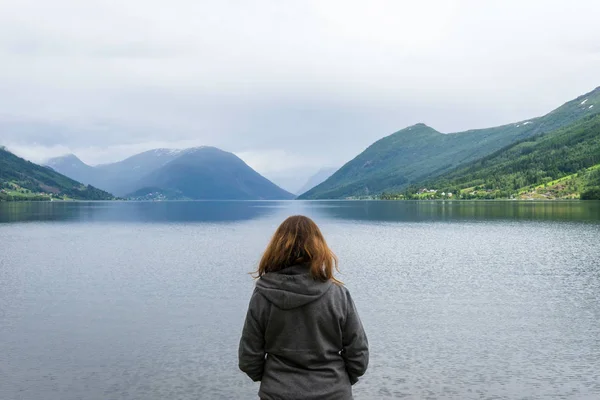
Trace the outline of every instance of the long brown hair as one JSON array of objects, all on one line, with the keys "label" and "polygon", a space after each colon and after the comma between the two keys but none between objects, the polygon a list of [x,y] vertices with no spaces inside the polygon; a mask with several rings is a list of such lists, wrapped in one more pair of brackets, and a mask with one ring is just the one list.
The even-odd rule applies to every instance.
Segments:
[{"label": "long brown hair", "polygon": [[269,272],[275,272],[290,266],[309,263],[311,276],[316,279],[323,281],[331,280],[339,284],[343,283],[334,277],[334,269],[339,272],[337,257],[328,246],[318,226],[308,216],[296,215],[288,218],[278,227],[266,249],[259,264],[258,269],[255,273],[255,277],[258,278]]}]

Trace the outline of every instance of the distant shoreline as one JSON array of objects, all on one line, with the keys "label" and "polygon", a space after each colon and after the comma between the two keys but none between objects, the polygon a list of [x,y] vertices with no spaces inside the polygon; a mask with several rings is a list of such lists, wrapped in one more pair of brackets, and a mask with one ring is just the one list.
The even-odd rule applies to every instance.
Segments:
[{"label": "distant shoreline", "polygon": [[0,199],[0,203],[83,203],[116,202],[139,203],[163,203],[186,202],[287,202],[291,201],[310,202],[358,202],[362,201],[377,202],[404,202],[427,203],[445,203],[468,202],[576,202],[599,201],[592,199],[591,200],[575,198],[567,199],[563,198],[547,199],[500,199],[420,199],[349,199],[292,199],[266,200],[256,199],[252,200],[234,199],[193,199],[179,200],[175,199],[171,200],[140,200],[118,199],[95,200],[75,199],[69,199],[65,200],[59,199],[17,199],[10,200]]}]

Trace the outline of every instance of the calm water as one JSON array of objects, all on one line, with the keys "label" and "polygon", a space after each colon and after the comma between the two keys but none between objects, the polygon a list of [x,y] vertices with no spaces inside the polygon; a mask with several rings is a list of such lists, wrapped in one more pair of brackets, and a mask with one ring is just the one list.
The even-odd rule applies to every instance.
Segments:
[{"label": "calm water", "polygon": [[600,399],[600,202],[518,202],[438,203],[383,202],[171,202],[159,203],[0,203],[0,400],[139,399],[254,399],[258,388],[237,369],[237,345],[253,283],[247,273],[254,268],[272,232],[286,215],[307,213],[318,222],[341,261],[342,279],[352,292],[372,345],[370,371],[354,388],[356,399],[402,398],[495,399],[553,398]]}]

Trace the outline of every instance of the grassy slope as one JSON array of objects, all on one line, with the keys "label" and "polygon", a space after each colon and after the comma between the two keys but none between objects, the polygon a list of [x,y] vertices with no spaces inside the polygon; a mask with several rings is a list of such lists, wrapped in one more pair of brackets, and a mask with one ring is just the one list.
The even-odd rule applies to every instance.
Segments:
[{"label": "grassy slope", "polygon": [[52,197],[85,200],[106,200],[114,198],[111,194],[90,186],[86,186],[48,168],[32,163],[21,158],[0,147],[0,193],[0,200],[37,200],[48,199]]},{"label": "grassy slope", "polygon": [[304,199],[339,198],[380,193],[384,191],[398,191],[425,179],[440,175],[457,167],[478,159],[520,140],[552,131],[568,125],[585,117],[600,112],[600,87],[593,91],[567,103],[545,116],[498,127],[448,134],[442,134],[423,124],[418,124],[395,133],[376,142],[344,166],[326,181],[301,196]]},{"label": "grassy slope", "polygon": [[578,198],[580,193],[600,185],[600,115],[593,115],[571,125],[546,134],[519,141],[481,159],[455,169],[440,176],[421,182],[418,187],[414,185],[408,192],[408,196],[414,196],[419,188],[432,188],[442,192],[459,193],[462,198],[537,198],[541,199],[564,198]]}]

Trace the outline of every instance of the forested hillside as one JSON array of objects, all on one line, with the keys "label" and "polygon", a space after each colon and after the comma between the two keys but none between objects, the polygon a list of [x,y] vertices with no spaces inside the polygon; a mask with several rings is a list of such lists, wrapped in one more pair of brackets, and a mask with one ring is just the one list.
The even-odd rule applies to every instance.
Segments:
[{"label": "forested hillside", "polygon": [[455,133],[443,134],[424,124],[417,124],[399,131],[376,142],[344,166],[324,182],[304,194],[299,198],[312,199],[357,197],[381,194],[383,192],[400,192],[412,185],[417,185],[425,179],[438,176],[498,151],[509,145],[565,127],[600,112],[600,87],[567,103],[543,116],[496,127]]},{"label": "forested hillside", "polygon": [[[440,176],[422,181],[405,192],[403,196],[415,198],[438,198],[453,193],[452,197],[468,198],[577,198],[581,193],[583,198],[594,197],[593,193],[600,187],[600,115],[594,115],[567,127],[556,130],[550,133],[521,140],[481,159],[455,169]],[[384,198],[394,195],[384,194]]]},{"label": "forested hillside", "polygon": [[87,186],[58,173],[49,168],[38,165],[18,157],[0,146],[0,201],[33,200],[67,199],[88,200],[106,200],[113,199],[113,195],[91,186]]}]

